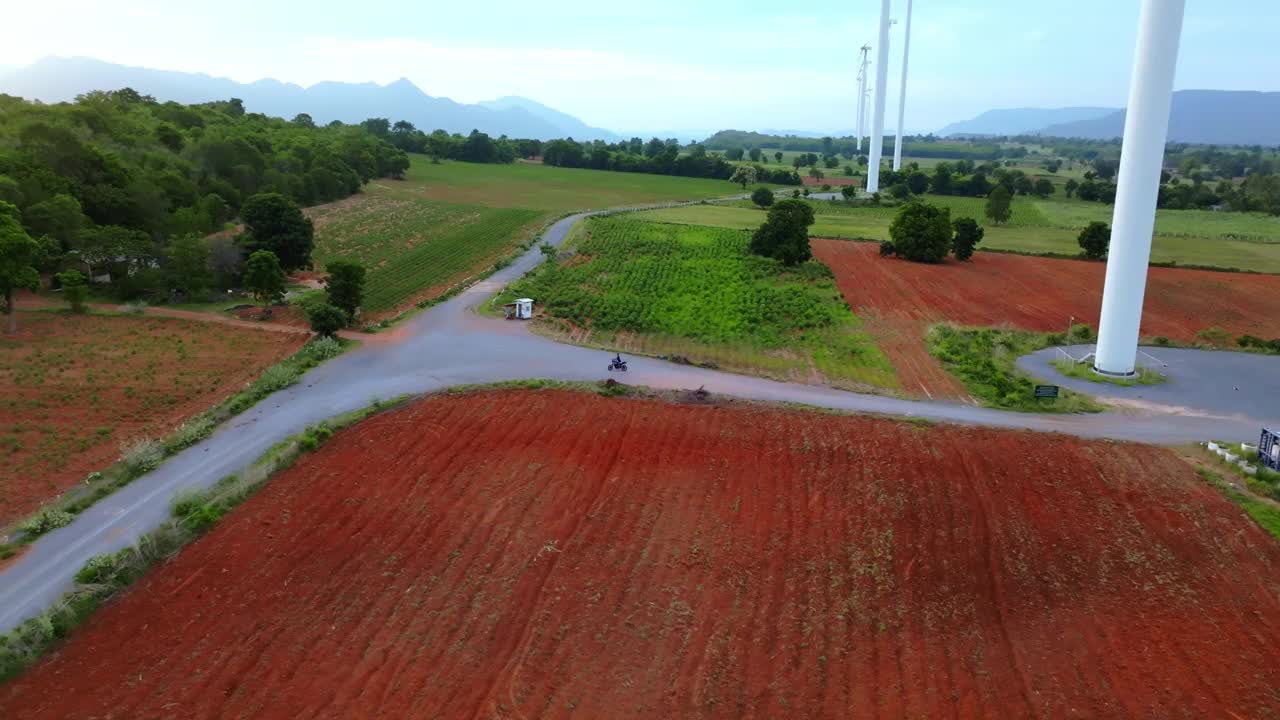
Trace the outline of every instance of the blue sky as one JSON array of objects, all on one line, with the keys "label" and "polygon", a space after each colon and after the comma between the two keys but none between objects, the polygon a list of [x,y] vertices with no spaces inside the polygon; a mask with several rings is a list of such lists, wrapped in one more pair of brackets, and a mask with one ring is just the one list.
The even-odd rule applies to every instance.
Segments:
[{"label": "blue sky", "polygon": [[[491,0],[467,3],[428,1],[310,2],[135,0],[124,2],[44,0],[5,10],[10,32],[0,50],[0,65],[22,65],[47,55],[78,55],[155,68],[205,72],[247,82],[266,76],[307,85],[323,80],[390,82],[404,75],[428,93],[470,103],[503,95],[523,95],[576,115],[593,124],[624,131],[737,128],[847,129],[853,125],[857,47],[876,41],[878,1],[794,2],[648,0],[643,2]],[[1139,0],[915,0],[907,129],[931,130],[995,107],[1094,105],[1121,106],[1125,102]],[[1280,90],[1280,2],[1271,0],[1188,0],[1176,87]],[[889,102],[896,109],[902,23],[891,34]],[[893,0],[894,16],[904,17],[907,0]]]}]

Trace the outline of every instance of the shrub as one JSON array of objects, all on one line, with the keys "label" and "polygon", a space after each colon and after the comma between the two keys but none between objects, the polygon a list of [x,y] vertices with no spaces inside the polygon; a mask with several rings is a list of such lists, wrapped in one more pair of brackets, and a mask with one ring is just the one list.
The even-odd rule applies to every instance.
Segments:
[{"label": "shrub", "polygon": [[173,454],[194,444],[209,436],[217,423],[211,416],[201,415],[184,423],[165,439],[164,448],[167,454]]},{"label": "shrub", "polygon": [[282,363],[269,367],[254,385],[259,388],[262,394],[268,394],[290,386],[298,381],[300,374],[298,370]]},{"label": "shrub", "polygon": [[753,191],[751,198],[753,203],[762,208],[767,208],[773,204],[775,199],[773,192],[767,188],[761,187]]},{"label": "shrub", "polygon": [[85,302],[88,292],[87,282],[84,276],[77,270],[68,270],[56,276],[62,287],[64,299],[68,302],[72,312],[83,313],[88,309]]},{"label": "shrub", "polygon": [[322,303],[310,307],[307,313],[311,328],[315,332],[326,338],[331,338],[350,322],[350,317],[346,311],[332,304]]},{"label": "shrub", "polygon": [[1152,342],[1157,346],[1166,347],[1170,345],[1170,341],[1169,338],[1162,336],[1157,336],[1152,338]]},{"label": "shrub", "polygon": [[953,241],[949,208],[942,208],[918,202],[912,202],[903,206],[898,212],[891,224],[889,233],[897,255],[910,261],[935,263],[943,260],[951,249]]},{"label": "shrub", "polygon": [[1093,338],[1093,331],[1089,325],[1081,323],[1072,325],[1070,329],[1070,338],[1074,341],[1087,341]]},{"label": "shrub", "polygon": [[302,350],[309,364],[317,364],[337,356],[343,351],[342,344],[336,338],[328,337],[323,337],[306,344]]},{"label": "shrub", "polygon": [[59,509],[47,508],[42,510],[19,526],[20,531],[29,536],[38,536],[69,524],[74,520],[74,515]]},{"label": "shrub", "polygon": [[151,471],[160,465],[165,456],[164,449],[161,443],[150,438],[142,437],[129,442],[121,442],[121,459],[126,473],[135,477]]},{"label": "shrub", "polygon": [[893,242],[888,240],[880,242],[879,247],[879,253],[881,257],[892,256],[896,254],[896,248]]},{"label": "shrub", "polygon": [[93,556],[85,564],[74,576],[76,584],[104,584],[109,582],[119,566],[120,553],[107,553]]},{"label": "shrub", "polygon": [[1196,334],[1199,338],[1212,347],[1225,347],[1229,345],[1230,341],[1230,335],[1226,330],[1216,327],[1212,327],[1201,330]]}]

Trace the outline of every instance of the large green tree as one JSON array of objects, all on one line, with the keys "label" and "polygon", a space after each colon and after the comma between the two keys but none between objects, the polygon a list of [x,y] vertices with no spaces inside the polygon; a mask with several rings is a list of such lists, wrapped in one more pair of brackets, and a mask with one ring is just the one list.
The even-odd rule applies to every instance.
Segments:
[{"label": "large green tree", "polygon": [[181,292],[189,296],[197,295],[207,290],[212,282],[212,274],[210,268],[210,250],[208,245],[200,236],[189,235],[174,239],[165,251],[164,269],[170,289]]},{"label": "large green tree", "polygon": [[1108,254],[1111,232],[1107,223],[1098,221],[1089,223],[1081,232],[1078,237],[1078,243],[1082,249],[1084,256],[1089,259],[1102,259]]},{"label": "large green tree", "polygon": [[278,258],[281,268],[288,272],[309,267],[314,243],[314,226],[293,201],[278,193],[263,193],[249,197],[240,213],[247,229],[241,237],[241,243],[250,254],[260,250],[270,251]]},{"label": "large green tree", "polygon": [[264,317],[269,315],[270,305],[280,299],[285,293],[286,276],[276,255],[268,250],[259,250],[252,253],[245,262],[243,283],[251,292],[257,301],[263,305]]},{"label": "large green tree", "polygon": [[776,259],[789,266],[805,262],[812,257],[809,240],[808,229],[816,219],[813,209],[807,202],[799,200],[784,200],[776,203],[769,209],[765,223],[753,233],[750,245],[751,251],[755,254]]},{"label": "large green tree", "polygon": [[354,319],[363,299],[366,272],[364,266],[356,262],[347,260],[335,260],[328,263],[326,269],[328,276],[325,281],[329,303],[345,312],[349,318]]},{"label": "large green tree", "polygon": [[954,235],[952,243],[952,247],[955,257],[959,260],[964,261],[970,259],[974,253],[976,246],[982,239],[984,235],[984,230],[973,218],[957,218],[953,223]]},{"label": "large green tree", "polygon": [[39,276],[35,266],[40,262],[41,246],[27,234],[20,221],[20,213],[15,205],[0,200],[0,290],[4,297],[7,320],[7,332],[11,334],[17,331],[17,320],[15,310],[15,292],[23,288],[33,290],[38,286]]},{"label": "large green tree", "polygon": [[933,263],[941,262],[952,249],[953,239],[949,208],[939,207],[915,201],[901,207],[890,226],[889,232],[896,255],[908,260]]},{"label": "large green tree", "polygon": [[1012,212],[1011,204],[1012,200],[1009,190],[1003,185],[998,185],[989,192],[985,208],[985,213],[988,219],[998,224],[1006,222],[1011,218]]}]

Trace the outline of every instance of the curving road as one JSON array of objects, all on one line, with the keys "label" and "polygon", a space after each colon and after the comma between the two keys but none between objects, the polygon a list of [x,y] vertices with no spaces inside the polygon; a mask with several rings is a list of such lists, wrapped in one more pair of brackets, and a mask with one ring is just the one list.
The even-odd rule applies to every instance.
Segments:
[{"label": "curving road", "polygon": [[[93,506],[70,524],[38,539],[25,554],[0,572],[0,633],[47,608],[72,586],[73,575],[91,556],[124,548],[169,517],[169,499],[180,490],[205,487],[252,464],[269,446],[321,420],[368,405],[372,400],[433,391],[457,385],[529,378],[589,381],[605,378],[608,353],[558,343],[530,333],[523,324],[479,317],[473,307],[541,261],[542,255],[534,246],[516,262],[462,294],[401,323],[393,332],[368,337],[362,346],[309,372],[298,385],[273,395],[223,426],[213,436],[167,460],[161,467]],[[632,358],[626,382],[666,389],[706,387],[710,392],[757,400],[790,402],[850,411],[1158,443],[1176,443],[1211,438],[1248,440],[1255,437],[1259,423],[1248,418],[1181,414],[1138,413],[1059,416],[1010,413],[966,405],[904,400],[730,374],[643,358]],[[587,215],[579,214],[556,222],[543,237],[548,243],[561,244],[571,227]]]}]

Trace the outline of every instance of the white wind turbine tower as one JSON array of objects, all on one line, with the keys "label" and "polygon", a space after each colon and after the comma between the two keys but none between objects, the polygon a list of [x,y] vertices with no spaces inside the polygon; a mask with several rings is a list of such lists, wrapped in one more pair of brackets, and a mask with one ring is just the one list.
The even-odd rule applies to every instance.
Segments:
[{"label": "white wind turbine tower", "polygon": [[1122,146],[1122,150],[1094,367],[1102,375],[1131,376],[1134,372],[1159,186],[1171,106],[1171,98],[1186,0],[1142,0]]},{"label": "white wind turbine tower", "polygon": [[883,140],[885,105],[885,89],[887,77],[890,14],[890,0],[882,0],[881,7],[877,68],[877,77],[875,85],[875,103],[873,112],[871,141],[866,192],[874,193],[879,191],[880,164],[883,152]]},{"label": "white wind turbine tower", "polygon": [[860,58],[858,75],[859,89],[857,117],[857,134],[858,138],[857,147],[858,152],[861,153],[863,148],[863,139],[866,133],[867,78],[870,46],[864,44],[860,50]]},{"label": "white wind turbine tower", "polygon": [[901,169],[901,158],[903,143],[903,127],[904,123],[910,38],[911,32],[912,0],[907,0],[907,12],[905,29],[899,105],[893,163],[892,167],[895,172]]}]

